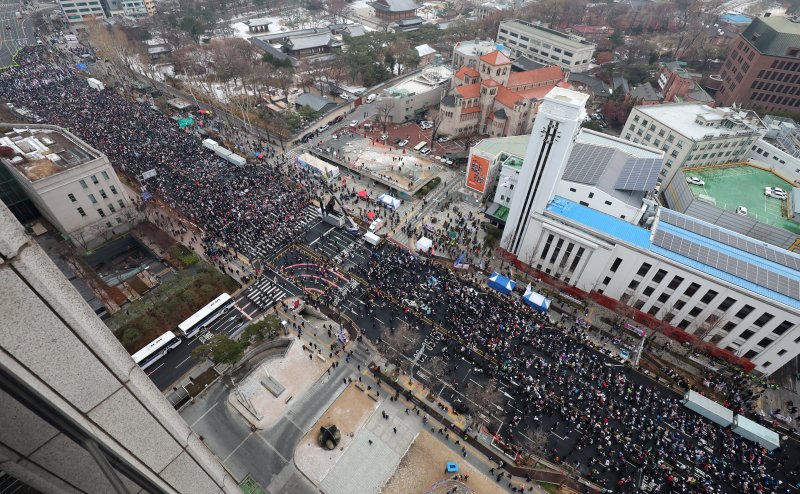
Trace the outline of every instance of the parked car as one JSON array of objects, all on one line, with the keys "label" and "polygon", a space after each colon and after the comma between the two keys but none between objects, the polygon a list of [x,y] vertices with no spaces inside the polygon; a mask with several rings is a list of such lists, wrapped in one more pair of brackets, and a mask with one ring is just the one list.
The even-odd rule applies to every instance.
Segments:
[{"label": "parked car", "polygon": [[357,127],[359,122],[359,120],[355,119],[353,120],[351,120],[351,122],[349,124],[350,127]]},{"label": "parked car", "polygon": [[442,136],[437,138],[437,142],[441,143],[448,142],[450,139],[450,137],[446,136]]},{"label": "parked car", "polygon": [[340,115],[336,117],[331,121],[331,124],[335,124],[340,122],[344,119],[344,115]]},{"label": "parked car", "polygon": [[397,145],[400,147],[403,147],[407,145],[409,141],[405,139],[404,139],[397,141]]},{"label": "parked car", "polygon": [[782,200],[786,200],[787,196],[786,192],[779,188],[765,187],[764,192],[765,196],[774,198]]},{"label": "parked car", "polygon": [[321,133],[325,131],[331,127],[327,124],[325,124],[323,125],[316,130],[318,131],[316,132]]},{"label": "parked car", "polygon": [[389,137],[388,134],[383,134],[380,136],[380,140],[383,141],[387,141]]},{"label": "parked car", "polygon": [[692,176],[688,176],[686,177],[687,183],[694,185],[698,185],[702,186],[706,184],[705,183],[704,181],[697,177]]},{"label": "parked car", "polygon": [[424,155],[426,155],[430,153],[430,148],[426,147],[424,147],[424,148],[420,150],[420,153]]},{"label": "parked car", "polygon": [[737,207],[736,213],[742,216],[747,216],[748,214],[748,210],[747,208],[743,206],[738,206],[740,207]]}]

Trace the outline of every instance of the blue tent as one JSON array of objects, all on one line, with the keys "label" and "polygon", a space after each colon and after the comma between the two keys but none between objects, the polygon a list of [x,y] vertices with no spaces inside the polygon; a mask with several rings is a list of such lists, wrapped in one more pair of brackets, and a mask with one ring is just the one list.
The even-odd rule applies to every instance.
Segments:
[{"label": "blue tent", "polygon": [[488,286],[502,293],[507,295],[513,292],[516,282],[494,271],[487,281]]},{"label": "blue tent", "polygon": [[551,301],[540,294],[531,290],[529,285],[523,297],[523,301],[528,305],[537,310],[541,312],[547,312],[549,308]]}]

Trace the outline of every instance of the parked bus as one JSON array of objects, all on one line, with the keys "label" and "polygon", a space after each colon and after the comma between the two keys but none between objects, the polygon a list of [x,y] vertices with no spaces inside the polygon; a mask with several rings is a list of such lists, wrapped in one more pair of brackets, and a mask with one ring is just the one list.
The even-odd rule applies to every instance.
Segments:
[{"label": "parked bus", "polygon": [[190,338],[194,336],[212,322],[222,315],[228,312],[233,307],[234,302],[231,296],[227,293],[223,293],[177,326],[185,338]]},{"label": "parked bus", "polygon": [[423,142],[418,143],[413,149],[418,152],[420,151],[427,146],[427,142],[425,141],[421,141]]},{"label": "parked bus", "polygon": [[173,332],[166,332],[137,352],[132,355],[133,359],[140,368],[144,370],[153,364],[181,343],[181,340],[175,336]]}]

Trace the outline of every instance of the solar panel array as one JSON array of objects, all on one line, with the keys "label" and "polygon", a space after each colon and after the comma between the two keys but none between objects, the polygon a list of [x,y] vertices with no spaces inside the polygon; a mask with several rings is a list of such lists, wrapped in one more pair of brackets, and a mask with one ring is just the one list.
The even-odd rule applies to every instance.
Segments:
[{"label": "solar panel array", "polygon": [[774,262],[795,270],[800,270],[800,257],[790,252],[773,247],[742,237],[694,220],[685,216],[678,215],[666,209],[662,209],[661,220],[688,231],[695,233],[724,244]]},{"label": "solar panel array", "polygon": [[615,185],[615,189],[630,191],[642,191],[646,192],[652,190],[656,185],[662,165],[662,160],[655,158],[640,158],[632,157],[626,160],[624,167]]},{"label": "solar panel array", "polygon": [[564,180],[591,185],[596,185],[604,172],[609,162],[613,157],[615,150],[604,146],[599,146],[582,143],[578,143],[574,145],[562,177]]},{"label": "solar panel array", "polygon": [[654,236],[653,243],[668,250],[715,268],[732,275],[795,299],[800,299],[800,282],[762,267],[723,253],[685,238],[659,230]]}]

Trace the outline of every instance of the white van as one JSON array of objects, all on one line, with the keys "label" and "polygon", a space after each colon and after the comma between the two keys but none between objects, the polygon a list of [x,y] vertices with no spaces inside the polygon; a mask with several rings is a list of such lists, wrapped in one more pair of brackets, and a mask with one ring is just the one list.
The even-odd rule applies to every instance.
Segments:
[{"label": "white van", "polygon": [[374,102],[377,98],[377,95],[373,93],[367,96],[365,101],[366,101],[367,104]]},{"label": "white van", "polygon": [[373,233],[377,231],[383,226],[384,222],[384,220],[380,218],[376,218],[376,219],[372,221],[368,228],[368,231]]}]

